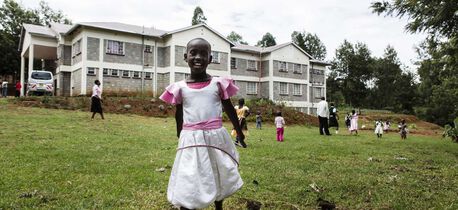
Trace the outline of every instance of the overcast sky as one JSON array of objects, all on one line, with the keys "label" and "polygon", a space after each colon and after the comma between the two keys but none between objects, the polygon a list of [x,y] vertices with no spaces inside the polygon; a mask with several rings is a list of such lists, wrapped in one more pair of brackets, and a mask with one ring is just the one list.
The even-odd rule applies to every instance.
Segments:
[{"label": "overcast sky", "polygon": [[[75,1],[59,0],[47,0],[51,8],[62,11],[74,22],[101,22],[106,21],[148,26],[164,30],[172,30],[185,27],[190,25],[194,9],[197,5],[202,8],[207,19],[207,24],[225,36],[232,31],[238,32],[251,45],[256,44],[266,32],[270,32],[276,39],[277,44],[291,41],[291,32],[296,31],[305,31],[317,34],[327,48],[327,61],[331,60],[335,55],[336,48],[346,39],[353,43],[359,41],[367,44],[373,55],[380,57],[387,45],[392,45],[397,51],[401,61],[404,65],[409,66],[411,70],[415,69],[413,63],[417,57],[414,48],[426,36],[419,34],[412,35],[404,31],[406,21],[395,18],[379,16],[371,13],[370,4],[373,0],[324,0],[320,1],[306,0],[260,0],[256,1],[244,0],[163,0],[159,1],[149,0],[79,0]],[[37,8],[39,0],[17,0],[24,6],[28,8]]]}]

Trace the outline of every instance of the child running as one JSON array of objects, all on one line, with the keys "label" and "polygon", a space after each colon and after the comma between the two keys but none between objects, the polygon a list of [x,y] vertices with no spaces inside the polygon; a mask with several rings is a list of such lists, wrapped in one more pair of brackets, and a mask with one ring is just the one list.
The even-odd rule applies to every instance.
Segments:
[{"label": "child running", "polygon": [[238,171],[239,156],[234,144],[226,129],[222,125],[222,106],[231,121],[237,133],[237,137],[241,145],[246,148],[245,137],[242,131],[235,111],[230,99],[238,90],[232,79],[213,77],[206,73],[206,68],[212,59],[210,43],[199,37],[188,42],[184,58],[190,68],[191,73],[188,79],[169,85],[160,97],[163,101],[176,105],[176,111],[175,115],[179,140],[175,161],[172,169],[167,192],[168,201],[181,209],[189,209],[206,208],[214,202],[216,209],[222,209],[223,200],[233,194],[242,187],[243,182]]},{"label": "child running", "polygon": [[282,111],[278,111],[275,118],[275,122],[277,134],[277,141],[279,142],[283,142],[284,140],[284,128],[285,122],[281,112]]},{"label": "child running", "polygon": [[377,136],[377,138],[382,138],[383,132],[383,121],[381,120],[377,120],[375,123],[375,131],[374,131]]}]

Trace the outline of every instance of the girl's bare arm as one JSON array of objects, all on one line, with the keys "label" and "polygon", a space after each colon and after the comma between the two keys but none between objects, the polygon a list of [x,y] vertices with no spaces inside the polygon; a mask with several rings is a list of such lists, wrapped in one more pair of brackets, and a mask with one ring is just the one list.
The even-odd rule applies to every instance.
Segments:
[{"label": "girl's bare arm", "polygon": [[175,117],[176,123],[177,135],[178,139],[180,136],[181,130],[182,132],[183,118],[183,108],[182,104],[178,104],[177,106],[176,104],[176,110]]}]

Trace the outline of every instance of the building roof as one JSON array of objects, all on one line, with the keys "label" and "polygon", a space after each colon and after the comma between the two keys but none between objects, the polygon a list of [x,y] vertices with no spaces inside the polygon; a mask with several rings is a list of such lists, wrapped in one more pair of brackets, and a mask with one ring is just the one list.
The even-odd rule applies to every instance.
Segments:
[{"label": "building roof", "polygon": [[277,50],[287,46],[292,45],[305,54],[310,58],[313,59],[313,57],[293,42],[288,42],[286,43],[285,43],[277,45],[264,48],[256,46],[245,45],[243,44],[238,44],[235,46],[230,49],[243,52],[262,53],[270,53]]},{"label": "building roof", "polygon": [[73,26],[73,25],[64,24],[58,23],[52,23],[51,22],[50,27],[56,34],[64,34],[68,32]]},{"label": "building roof", "polygon": [[23,29],[25,29],[28,33],[41,36],[52,38],[55,38],[56,36],[54,32],[48,27],[44,26],[29,24],[23,24]]},{"label": "building roof", "polygon": [[229,40],[224,36],[212,28],[207,25],[203,23],[199,24],[186,27],[171,31],[167,32],[166,33],[162,35],[162,37],[167,36],[172,34],[177,33],[188,30],[199,27],[204,27],[216,34],[223,39],[229,43],[231,47],[235,46],[234,43]]},{"label": "building roof", "polygon": [[333,65],[330,63],[325,61],[317,60],[310,60],[310,62],[315,63],[322,64],[328,66]]},{"label": "building roof", "polygon": [[235,46],[230,49],[243,52],[262,53],[260,52],[262,52],[262,48],[261,47],[253,46],[242,44],[236,44]]},{"label": "building roof", "polygon": [[162,30],[161,30],[150,27],[148,27],[133,25],[116,22],[81,22],[83,23],[78,23],[74,25],[66,32],[66,34],[70,33],[74,30],[80,26],[84,26],[104,29],[111,30],[128,33],[158,37],[162,36],[167,32]]}]

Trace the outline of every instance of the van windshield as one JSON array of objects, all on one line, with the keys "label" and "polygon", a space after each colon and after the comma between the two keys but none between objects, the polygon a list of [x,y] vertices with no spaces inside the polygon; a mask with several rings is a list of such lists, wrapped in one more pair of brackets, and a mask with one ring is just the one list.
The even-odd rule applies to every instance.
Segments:
[{"label": "van windshield", "polygon": [[32,72],[31,78],[32,77],[33,79],[44,80],[50,80],[51,78],[51,73],[43,72]]}]

